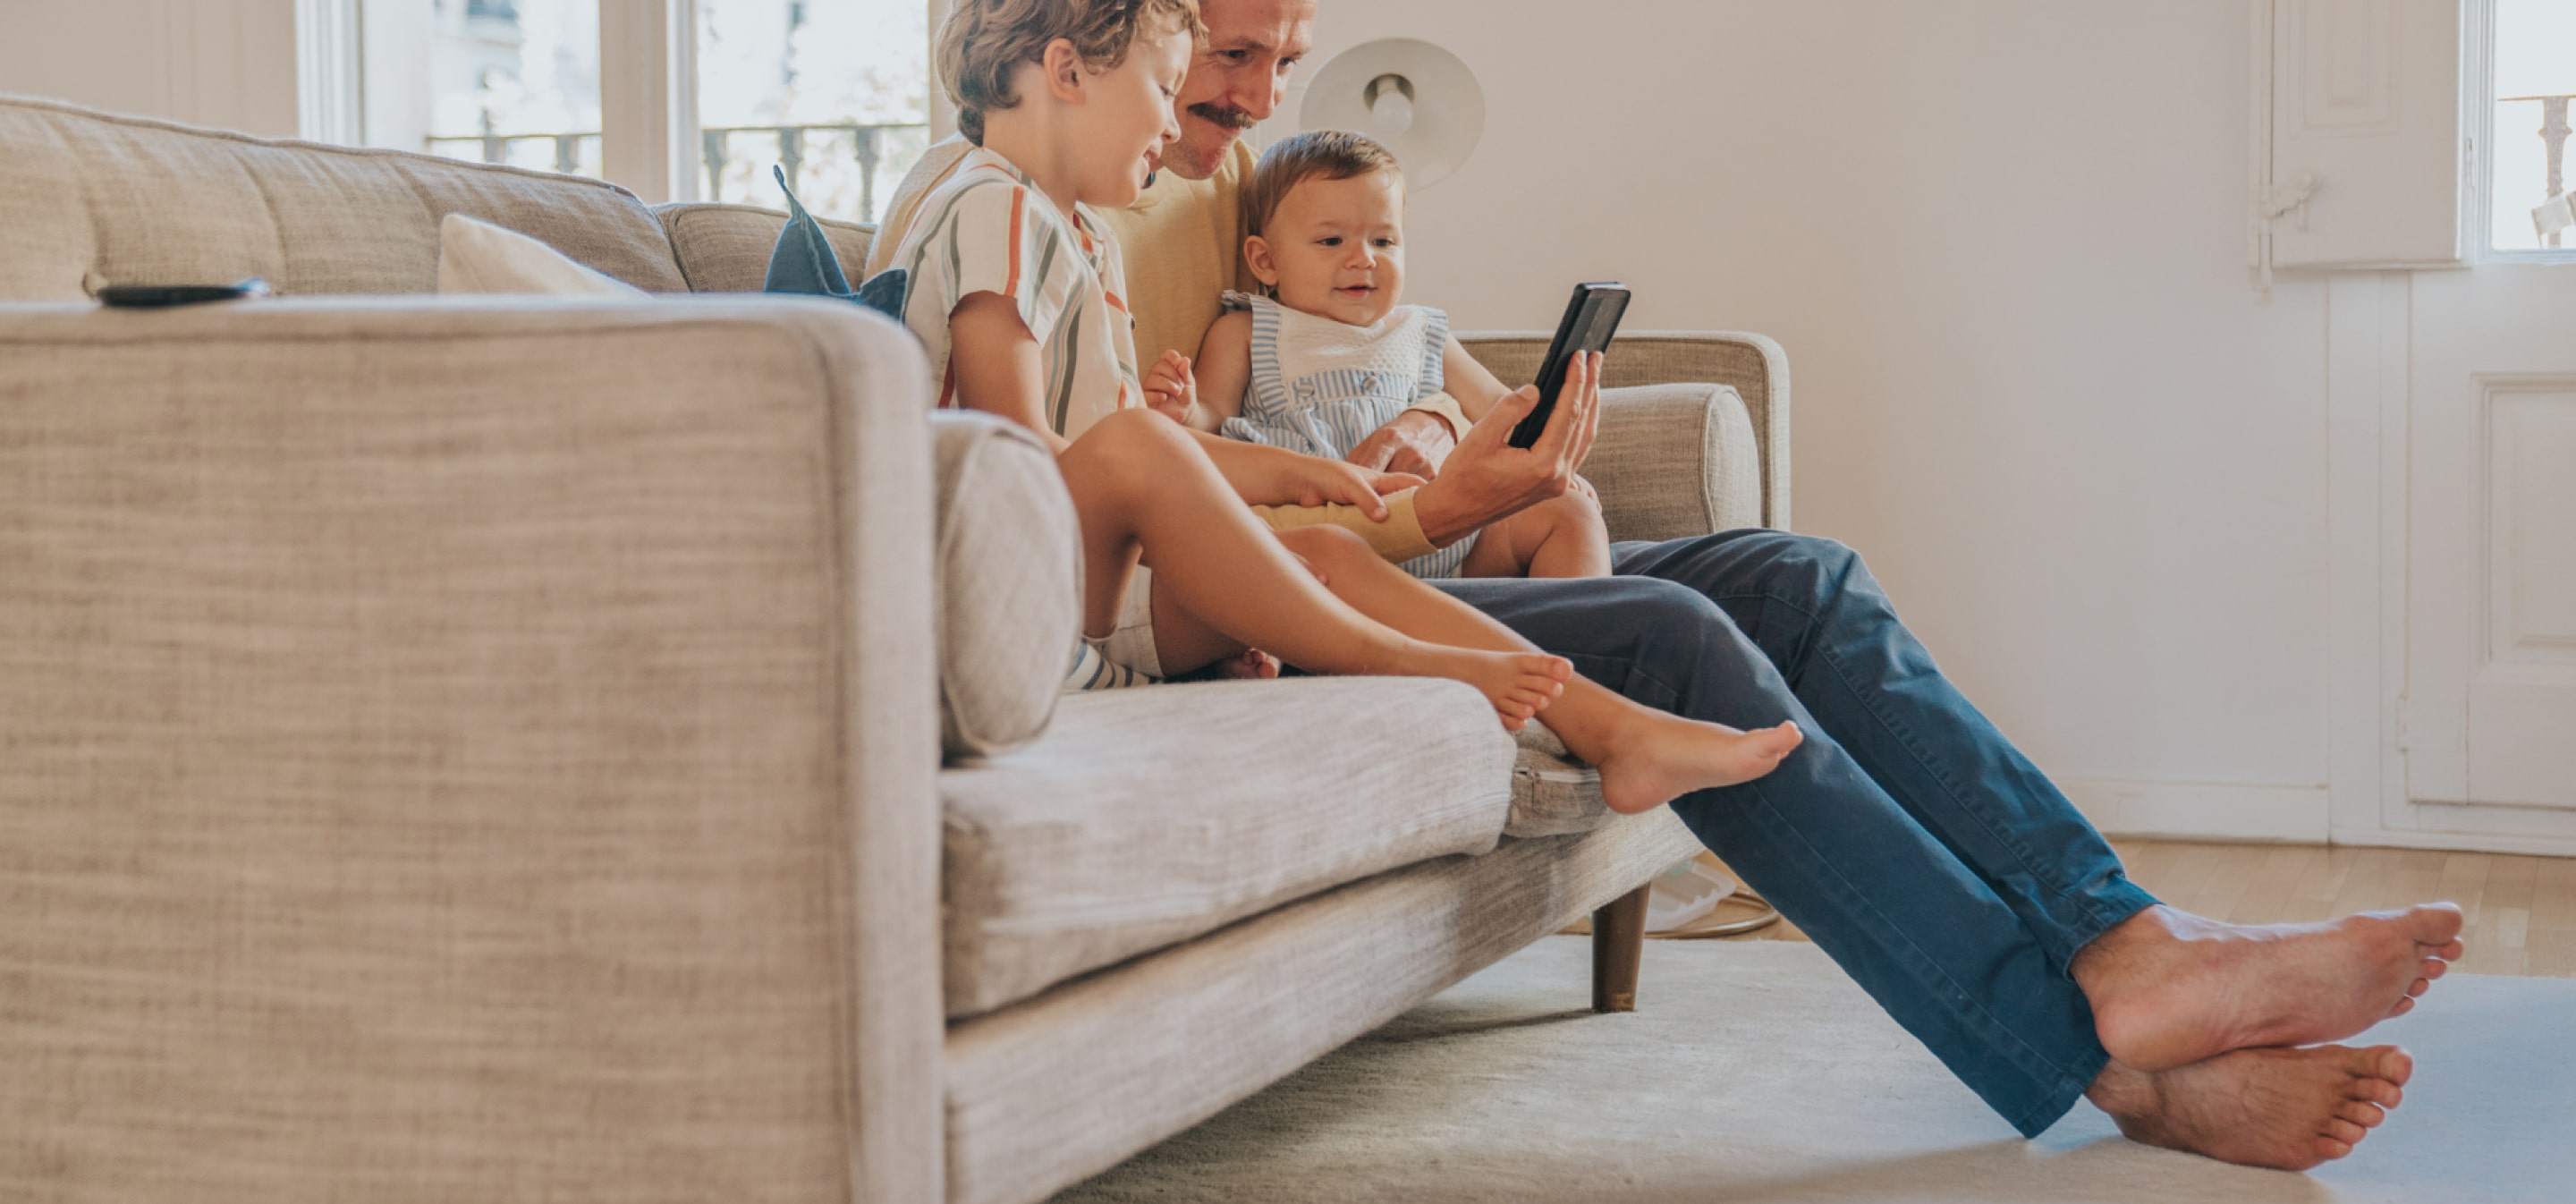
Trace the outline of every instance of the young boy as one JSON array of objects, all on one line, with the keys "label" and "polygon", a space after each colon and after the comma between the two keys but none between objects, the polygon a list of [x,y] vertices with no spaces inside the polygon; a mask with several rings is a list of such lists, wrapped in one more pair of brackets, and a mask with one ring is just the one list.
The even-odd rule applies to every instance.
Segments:
[{"label": "young boy", "polygon": [[[1197,361],[1168,353],[1143,382],[1153,407],[1200,430],[1331,459],[1346,459],[1361,441],[1423,398],[1446,390],[1473,422],[1511,394],[1452,337],[1442,311],[1403,304],[1405,181],[1391,152],[1356,132],[1322,131],[1291,136],[1264,153],[1245,192],[1247,265],[1273,296],[1226,295],[1227,313],[1209,330]],[[1491,525],[1449,547],[1404,565],[1416,577],[1608,576],[1609,540],[1596,498],[1585,485]]]},{"label": "young boy", "polygon": [[1171,106],[1200,28],[1193,0],[958,0],[940,36],[940,66],[976,152],[928,197],[893,261],[913,274],[907,319],[941,375],[940,404],[969,406],[1019,421],[1055,446],[1084,538],[1084,638],[1097,655],[1148,676],[1190,670],[1258,645],[1310,671],[1450,676],[1477,685],[1511,728],[1545,709],[1570,749],[1597,767],[1612,807],[1640,811],[1687,792],[1767,774],[1801,739],[1794,723],[1750,734],[1646,709],[1583,679],[1492,620],[1382,562],[1359,537],[1331,527],[1268,531],[1250,506],[1347,503],[1382,517],[1378,490],[1416,483],[1274,448],[1197,437],[1142,407],[1117,250],[1088,208],[1131,203],[1177,131]]}]

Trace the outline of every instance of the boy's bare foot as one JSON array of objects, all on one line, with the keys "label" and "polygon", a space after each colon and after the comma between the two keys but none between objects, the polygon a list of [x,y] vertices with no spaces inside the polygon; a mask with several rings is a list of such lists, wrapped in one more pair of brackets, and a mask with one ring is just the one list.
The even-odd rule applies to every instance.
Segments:
[{"label": "boy's bare foot", "polygon": [[1722,725],[1657,713],[1651,719],[1624,725],[1614,739],[1614,750],[1596,762],[1605,802],[1612,811],[1628,815],[1648,810],[1693,791],[1742,783],[1770,773],[1804,738],[1794,721],[1748,733]]},{"label": "boy's bare foot", "polygon": [[2133,1140],[2244,1165],[2299,1171],[2345,1156],[2399,1104],[2413,1065],[2410,1055],[2395,1046],[2356,1048],[2331,1045],[2300,1049],[2272,1047],[2236,1051],[2168,1071],[2147,1072],[2113,1061],[2088,1089],[2087,1096],[2114,1118],[2123,1134]]},{"label": "boy's bare foot", "polygon": [[1562,657],[1539,653],[1495,652],[1454,648],[1415,641],[1386,671],[1397,675],[1447,677],[1467,682],[1484,692],[1508,731],[1518,732],[1527,722],[1561,695],[1572,673],[1571,662]]},{"label": "boy's bare foot", "polygon": [[2330,922],[2250,926],[2213,921],[2160,904],[2132,916],[2078,952],[2070,971],[2092,1005],[2101,1041],[2117,1061],[2148,1071],[2184,1066],[2230,1050],[2270,1046],[2294,1046],[2343,1039],[2408,1009],[2463,951],[2461,910],[2451,903],[2432,903],[2401,910],[2361,913]]}]

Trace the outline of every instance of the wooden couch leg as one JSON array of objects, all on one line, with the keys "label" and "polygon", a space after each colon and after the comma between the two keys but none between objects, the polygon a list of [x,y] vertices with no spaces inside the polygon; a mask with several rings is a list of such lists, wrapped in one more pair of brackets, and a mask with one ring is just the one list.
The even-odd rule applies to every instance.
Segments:
[{"label": "wooden couch leg", "polygon": [[1592,916],[1593,968],[1593,1010],[1601,1013],[1634,1011],[1651,883],[1640,887],[1596,910]]}]

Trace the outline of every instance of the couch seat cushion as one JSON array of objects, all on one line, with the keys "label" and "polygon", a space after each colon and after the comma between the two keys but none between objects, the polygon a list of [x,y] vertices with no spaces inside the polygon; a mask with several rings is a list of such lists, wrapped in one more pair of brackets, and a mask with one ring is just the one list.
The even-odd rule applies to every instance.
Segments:
[{"label": "couch seat cushion", "polygon": [[1517,746],[1472,687],[1439,679],[1299,678],[1272,681],[1171,685],[1066,696],[1042,738],[1004,756],[967,762],[942,771],[946,1006],[950,1018],[979,1014],[1024,998],[1075,975],[1196,936],[1318,891],[1433,857],[1490,852],[1504,832]]}]

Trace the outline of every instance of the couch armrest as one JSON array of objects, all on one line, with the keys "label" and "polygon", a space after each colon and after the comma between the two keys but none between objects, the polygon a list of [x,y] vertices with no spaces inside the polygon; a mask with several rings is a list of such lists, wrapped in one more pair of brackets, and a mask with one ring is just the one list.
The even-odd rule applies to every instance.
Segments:
[{"label": "couch armrest", "polygon": [[925,369],[901,330],[840,303],[761,299],[637,303],[524,300],[271,301],[157,314],[0,305],[0,943],[0,1197],[313,1201],[336,1199],[915,1201],[942,1198],[936,723]]},{"label": "couch armrest", "polygon": [[[1664,384],[1705,384],[1731,388],[1740,399],[1756,448],[1762,506],[1760,524],[1787,530],[1791,527],[1790,420],[1790,379],[1786,351],[1771,337],[1743,332],[1642,332],[1619,336],[1605,363],[1605,387],[1622,388]],[[1541,333],[1460,334],[1461,341],[1475,357],[1508,384],[1534,380],[1551,336]],[[1683,491],[1721,492],[1721,486],[1709,484],[1709,474],[1724,466],[1702,461],[1699,483],[1662,483],[1657,490],[1671,490],[1652,505],[1662,511]],[[1603,444],[1611,442],[1610,428],[1624,420],[1615,404],[1605,405]],[[1587,465],[1586,474],[1600,483],[1595,466]]]}]

